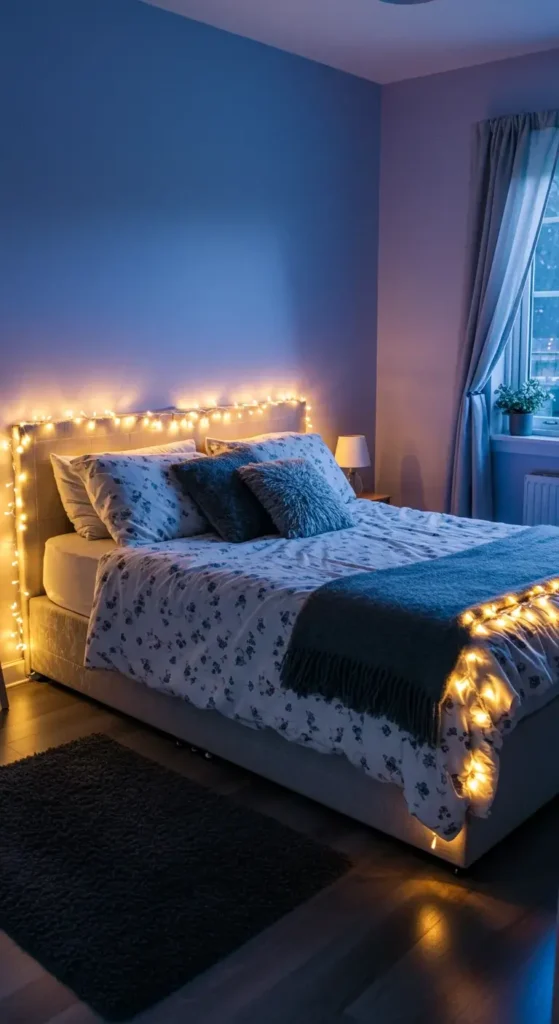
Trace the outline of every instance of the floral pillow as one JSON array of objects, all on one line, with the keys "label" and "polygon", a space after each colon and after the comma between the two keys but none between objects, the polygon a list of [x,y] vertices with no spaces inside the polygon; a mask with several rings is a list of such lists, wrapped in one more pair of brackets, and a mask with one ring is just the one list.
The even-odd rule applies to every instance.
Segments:
[{"label": "floral pillow", "polygon": [[251,455],[255,462],[265,462],[280,459],[303,458],[310,462],[326,479],[329,484],[344,502],[355,501],[355,494],[345,475],[320,435],[286,432],[264,434],[240,440],[229,441],[206,437],[206,450],[211,456],[226,450],[240,450]]},{"label": "floral pillow", "polygon": [[[171,466],[177,465],[177,453],[165,455],[130,455],[123,452],[106,455],[86,455],[73,460],[73,467],[80,475],[94,509],[117,544],[131,546],[155,543],[198,534],[209,531],[210,526],[191,498],[184,494]],[[181,456],[184,461],[207,458],[200,453],[190,452]]]},{"label": "floral pillow", "polygon": [[[59,494],[66,514],[79,535],[89,540],[109,538],[109,533],[92,506],[81,478],[74,468],[74,461],[81,456],[67,456],[51,453],[50,458]],[[187,439],[166,444],[126,450],[127,455],[137,454],[148,455],[174,453],[179,456],[196,450],[194,440]],[[102,454],[107,457],[119,453],[105,452]]]}]

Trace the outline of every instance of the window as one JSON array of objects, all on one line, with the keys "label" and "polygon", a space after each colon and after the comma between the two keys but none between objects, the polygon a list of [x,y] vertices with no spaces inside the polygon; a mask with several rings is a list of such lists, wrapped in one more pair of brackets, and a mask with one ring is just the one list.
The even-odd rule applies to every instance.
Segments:
[{"label": "window", "polygon": [[519,380],[531,377],[538,379],[550,394],[550,399],[535,418],[535,432],[559,435],[559,174],[552,184],[537,245],[531,273],[519,320],[517,335],[520,343],[519,364]]}]

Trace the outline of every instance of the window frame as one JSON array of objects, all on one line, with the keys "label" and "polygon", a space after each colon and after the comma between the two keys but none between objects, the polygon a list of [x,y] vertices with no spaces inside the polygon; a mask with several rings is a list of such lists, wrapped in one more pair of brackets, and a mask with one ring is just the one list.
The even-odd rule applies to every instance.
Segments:
[{"label": "window frame", "polygon": [[[517,388],[531,376],[531,367],[533,332],[534,302],[539,298],[559,298],[559,291],[535,291],[535,264],[536,254],[534,254],[526,285],[511,339],[511,345],[507,347],[504,375],[513,388]],[[541,436],[559,437],[559,416],[554,417],[534,414],[533,434]],[[542,226],[552,223],[559,224],[559,215],[542,218]]]}]

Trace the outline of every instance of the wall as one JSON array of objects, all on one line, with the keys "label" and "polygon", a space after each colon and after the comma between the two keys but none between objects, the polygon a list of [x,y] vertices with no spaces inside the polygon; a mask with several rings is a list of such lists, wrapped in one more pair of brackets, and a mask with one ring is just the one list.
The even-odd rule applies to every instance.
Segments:
[{"label": "wall", "polygon": [[400,503],[440,510],[445,507],[447,477],[458,398],[458,366],[466,278],[472,131],[474,123],[492,116],[559,106],[559,50],[391,85],[383,89],[381,163],[377,426],[376,453],[378,489],[390,491]]},{"label": "wall", "polygon": [[0,162],[0,323],[1,338],[0,413],[3,424],[40,412],[59,414],[64,410],[156,408],[201,398],[229,399],[295,388],[313,398],[316,425],[331,443],[340,432],[362,432],[374,439],[380,89],[372,84],[131,0],[3,0],[0,9],[0,94],[4,97]]},{"label": "wall", "polygon": [[[492,455],[493,468],[494,512],[495,519],[502,522],[523,524],[524,477],[531,473],[559,474],[559,454],[555,455],[542,454],[535,451],[522,451],[514,452],[503,450],[493,450]],[[559,441],[553,440],[550,445],[559,447]],[[498,442],[494,442],[494,448],[501,447]]]}]

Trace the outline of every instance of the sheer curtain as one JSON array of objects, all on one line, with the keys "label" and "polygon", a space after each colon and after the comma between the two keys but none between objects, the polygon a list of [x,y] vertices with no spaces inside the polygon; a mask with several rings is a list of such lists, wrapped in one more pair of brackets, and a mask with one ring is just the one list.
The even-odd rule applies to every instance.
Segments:
[{"label": "sheer curtain", "polygon": [[493,513],[489,413],[486,394],[491,375],[507,344],[519,308],[534,252],[550,187],[559,156],[559,111],[503,117],[477,125],[476,191],[474,211],[471,298],[464,342],[466,371],[456,433],[452,478],[451,511],[457,515],[491,520]]}]

